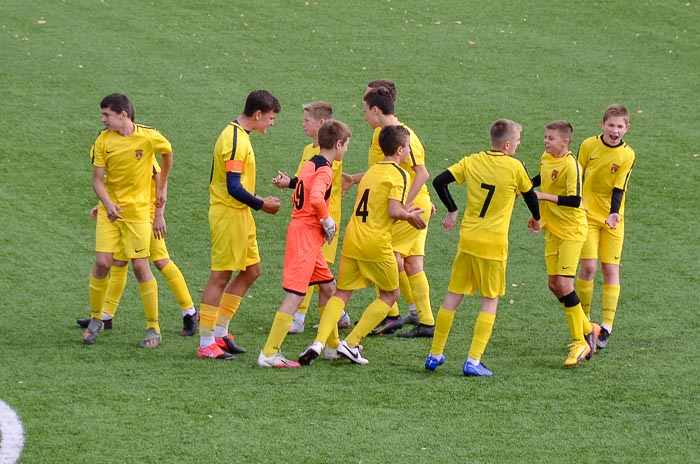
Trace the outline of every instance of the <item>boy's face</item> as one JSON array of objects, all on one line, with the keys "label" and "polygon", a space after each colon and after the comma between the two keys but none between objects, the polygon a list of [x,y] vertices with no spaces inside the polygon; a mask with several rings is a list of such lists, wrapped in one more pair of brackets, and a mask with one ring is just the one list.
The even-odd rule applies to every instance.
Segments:
[{"label": "boy's face", "polygon": [[557,157],[565,155],[568,151],[569,139],[563,138],[561,134],[558,130],[552,129],[545,129],[544,141],[544,145],[545,151]]},{"label": "boy's face", "polygon": [[252,129],[264,134],[266,134],[268,128],[274,125],[277,113],[271,110],[267,112],[263,112],[258,109],[254,114],[255,127]]},{"label": "boy's face", "polygon": [[119,131],[124,125],[126,120],[130,120],[126,112],[117,113],[110,108],[102,108],[101,111],[101,120],[104,125],[106,130],[111,131]]},{"label": "boy's face", "polygon": [[323,121],[324,120],[319,120],[315,118],[308,112],[304,110],[303,123],[303,128],[306,136],[314,138],[318,135],[318,131]]},{"label": "boy's face", "polygon": [[410,138],[408,138],[406,142],[403,146],[398,147],[397,151],[399,156],[399,164],[401,163],[405,163],[407,159],[410,152]]},{"label": "boy's face", "polygon": [[507,155],[513,155],[516,151],[521,142],[521,132],[517,130],[517,132],[513,139],[505,142],[503,152]]},{"label": "boy's face", "polygon": [[338,161],[342,160],[346,152],[347,152],[350,140],[349,136],[348,139],[343,143],[339,142],[338,140],[337,154],[335,159]]},{"label": "boy's face", "polygon": [[601,122],[601,127],[604,133],[603,138],[606,143],[611,146],[616,146],[620,144],[624,136],[629,129],[629,123],[625,121],[625,118],[621,116],[611,116],[606,120]]},{"label": "boy's face", "polygon": [[370,108],[367,102],[363,100],[363,105],[364,119],[372,129],[374,129],[380,126],[378,115],[379,111],[377,107]]}]

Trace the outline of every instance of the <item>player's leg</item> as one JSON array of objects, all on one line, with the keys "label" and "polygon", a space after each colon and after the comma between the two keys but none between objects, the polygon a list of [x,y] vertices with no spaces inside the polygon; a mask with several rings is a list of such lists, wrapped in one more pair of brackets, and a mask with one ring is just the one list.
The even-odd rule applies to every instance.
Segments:
[{"label": "player's leg", "polygon": [[404,262],[405,268],[409,276],[409,281],[413,295],[418,317],[418,324],[411,330],[397,336],[404,338],[411,338],[422,337],[429,338],[434,336],[435,321],[430,301],[430,287],[425,273],[423,270],[423,255],[412,255],[405,257]]},{"label": "player's leg", "polygon": [[308,310],[308,308],[312,300],[314,294],[315,286],[309,286],[302,302],[299,306],[293,317],[292,325],[290,325],[289,332],[291,334],[299,334],[304,332],[305,328],[305,320]]},{"label": "player's leg", "polygon": [[257,364],[262,367],[290,368],[299,367],[299,363],[285,359],[281,352],[281,346],[291,325],[294,314],[304,298],[304,294],[298,294],[288,290],[286,295],[274,318],[267,340],[258,357]]},{"label": "player's leg", "polygon": [[598,260],[598,252],[601,228],[589,223],[587,238],[583,245],[580,256],[580,268],[578,276],[575,286],[578,297],[579,296],[584,314],[590,320],[591,303],[594,291],[594,280],[597,272]]},{"label": "player's leg", "polygon": [[91,313],[90,321],[82,336],[83,343],[93,344],[104,326],[102,319],[102,309],[108,284],[108,276],[113,260],[113,256],[120,248],[122,234],[117,224],[111,222],[106,218],[98,217],[96,227],[95,258],[95,262],[90,274],[89,285],[89,302]]},{"label": "player's leg", "polygon": [[232,271],[216,271],[212,270],[203,292],[199,310],[200,310],[199,332],[200,338],[198,349],[198,356],[205,358],[224,359],[233,359],[233,355],[222,350],[218,346],[215,342],[214,331],[218,316],[219,308],[224,290],[228,284],[232,275]]},{"label": "player's leg", "polygon": [[601,331],[597,346],[601,349],[607,346],[612,329],[617,310],[620,292],[620,263],[624,239],[624,223],[621,222],[616,229],[606,228],[601,234],[600,257],[604,284],[602,290],[602,312]]},{"label": "player's leg", "polygon": [[167,283],[179,305],[183,321],[183,328],[181,334],[183,336],[190,336],[194,335],[197,325],[197,319],[196,310],[184,276],[178,266],[169,258],[165,258],[152,261],[156,267],[166,279]]}]

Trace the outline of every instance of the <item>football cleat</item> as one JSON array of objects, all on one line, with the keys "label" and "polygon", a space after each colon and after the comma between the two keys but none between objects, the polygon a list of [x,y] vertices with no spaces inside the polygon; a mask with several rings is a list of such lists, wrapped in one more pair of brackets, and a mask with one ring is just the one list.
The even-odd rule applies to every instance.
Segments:
[{"label": "football cleat", "polygon": [[597,343],[601,329],[599,325],[595,323],[592,323],[592,329],[589,334],[585,335],[585,339],[591,351],[586,355],[585,359],[590,360],[595,352]]},{"label": "football cleat", "polygon": [[202,358],[218,359],[223,360],[230,360],[236,357],[232,354],[222,350],[216,343],[215,343],[205,348],[198,347],[197,351],[197,355]]},{"label": "football cleat", "polygon": [[183,328],[181,332],[181,336],[189,337],[195,335],[198,324],[199,318],[199,314],[196,310],[194,315],[187,315],[183,316]]},{"label": "football cleat", "polygon": [[342,340],[336,349],[339,355],[348,359],[354,363],[359,364],[368,364],[369,361],[361,356],[361,350],[359,346],[354,347],[350,347],[345,340]]},{"label": "football cleat", "polygon": [[470,377],[477,377],[481,376],[485,377],[489,377],[493,375],[493,372],[489,370],[480,362],[478,364],[474,364],[466,360],[463,367],[463,375]]},{"label": "football cleat", "polygon": [[298,360],[301,365],[311,365],[315,359],[319,356],[324,345],[320,342],[315,342],[307,347],[299,356]]},{"label": "football cleat", "polygon": [[349,315],[344,310],[343,313],[340,318],[338,322],[338,328],[341,329],[346,329],[351,327],[351,321]]},{"label": "football cleat", "polygon": [[426,359],[425,364],[425,368],[431,371],[435,371],[438,367],[445,363],[445,358],[443,354],[434,355],[431,352]]},{"label": "football cleat", "polygon": [[596,343],[596,347],[600,350],[604,349],[607,345],[609,341],[610,333],[606,328],[602,327],[601,327],[598,339]]},{"label": "football cleat", "polygon": [[568,367],[572,367],[581,364],[583,360],[590,352],[590,348],[587,342],[574,342],[569,345],[570,349],[568,356],[564,362],[564,366]]},{"label": "football cleat", "polygon": [[370,331],[369,335],[385,335],[392,334],[404,326],[404,319],[400,316],[395,316],[387,317],[378,325]]},{"label": "football cleat", "polygon": [[434,335],[435,326],[433,325],[431,326],[423,324],[419,324],[409,331],[397,334],[397,337],[404,338],[432,338]]},{"label": "football cleat", "polygon": [[93,344],[98,336],[99,332],[103,330],[104,325],[103,321],[96,318],[91,318],[83,334],[83,342],[87,344]]},{"label": "football cleat", "polygon": [[271,356],[265,356],[261,350],[257,362],[258,366],[262,367],[279,368],[296,368],[300,367],[300,363],[286,359],[281,352],[277,352]]},{"label": "football cleat", "polygon": [[416,325],[420,324],[419,323],[419,318],[417,313],[410,313],[408,316],[404,317],[404,320],[405,324]]},{"label": "football cleat", "polygon": [[[81,328],[87,328],[91,320],[92,319],[88,318],[86,319],[77,319],[76,322]],[[103,330],[111,330],[113,326],[112,325],[113,319],[106,319],[104,320],[103,321]]]},{"label": "football cleat", "polygon": [[216,337],[215,340],[216,345],[226,352],[233,354],[241,354],[246,352],[247,350],[243,347],[239,345],[235,342],[235,338],[230,334],[228,334],[224,337]]}]

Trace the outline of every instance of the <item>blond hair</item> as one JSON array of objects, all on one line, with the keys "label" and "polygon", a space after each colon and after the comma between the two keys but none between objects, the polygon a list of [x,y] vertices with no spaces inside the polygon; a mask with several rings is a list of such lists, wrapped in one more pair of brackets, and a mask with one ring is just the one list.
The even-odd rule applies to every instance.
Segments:
[{"label": "blond hair", "polygon": [[629,123],[629,113],[627,109],[623,105],[619,104],[611,104],[605,108],[603,115],[603,121],[607,121],[611,117],[617,117],[615,116],[624,117],[625,123]]},{"label": "blond hair", "polygon": [[308,112],[311,117],[318,121],[332,119],[333,117],[333,111],[332,107],[329,102],[321,101],[316,101],[303,105],[303,111]]},{"label": "blond hair", "polygon": [[502,147],[506,141],[514,142],[517,137],[518,133],[522,130],[522,126],[520,124],[508,119],[498,119],[492,123],[490,130],[490,134],[492,147]]}]

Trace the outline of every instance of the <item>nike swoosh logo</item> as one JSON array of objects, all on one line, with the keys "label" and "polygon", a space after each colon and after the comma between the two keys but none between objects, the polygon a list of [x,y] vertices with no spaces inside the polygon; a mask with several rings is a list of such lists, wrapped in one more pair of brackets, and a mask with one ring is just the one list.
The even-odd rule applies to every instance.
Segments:
[{"label": "nike swoosh logo", "polygon": [[140,253],[144,251],[146,249],[142,249],[138,250],[135,250],[135,253]]},{"label": "nike swoosh logo", "polygon": [[570,269],[570,267],[568,266],[564,267],[561,268],[564,270]]},{"label": "nike swoosh logo", "polygon": [[107,154],[113,153],[115,150],[107,150],[106,153]]},{"label": "nike swoosh logo", "polygon": [[592,157],[588,159],[591,160],[591,161],[597,159],[597,158]]}]

